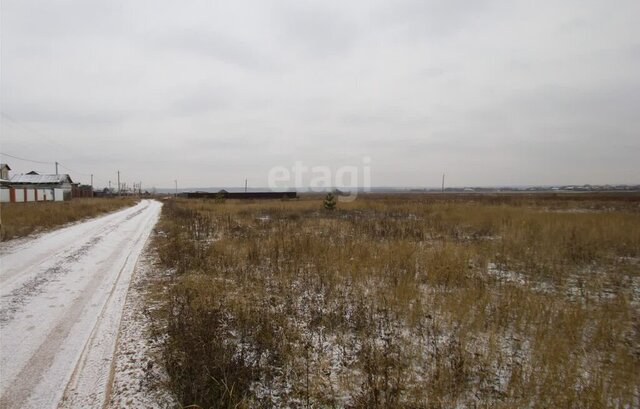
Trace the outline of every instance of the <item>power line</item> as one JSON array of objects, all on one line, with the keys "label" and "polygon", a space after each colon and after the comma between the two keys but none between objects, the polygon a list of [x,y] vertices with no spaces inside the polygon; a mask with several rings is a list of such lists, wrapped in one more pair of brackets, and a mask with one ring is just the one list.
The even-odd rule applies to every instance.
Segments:
[{"label": "power line", "polygon": [[106,184],[105,180],[99,177],[94,174],[90,174],[81,172],[79,172],[64,165],[58,162],[58,165],[63,168],[73,173],[83,176],[88,177],[92,177],[96,180],[102,183]]},{"label": "power line", "polygon": [[[28,162],[40,164],[51,165],[56,163],[54,162],[49,162],[41,161],[30,159],[25,158],[2,152],[0,152],[0,155],[6,156],[15,159]],[[58,163],[59,166],[73,173],[83,176],[91,177],[91,174],[79,172],[64,165],[59,162]],[[100,182],[105,183],[105,180],[101,178],[94,175],[94,178]]]},{"label": "power line", "polygon": [[72,152],[76,154],[75,150],[56,141],[47,136],[33,128],[24,124],[22,121],[18,120],[4,112],[0,112],[1,116],[13,123],[14,126],[19,126],[24,130],[38,137],[52,145],[59,147]]},{"label": "power line", "polygon": [[50,165],[55,163],[53,162],[38,161],[36,160],[28,159],[16,156],[2,152],[0,152],[0,156],[1,155],[13,158],[19,160],[35,163],[42,164],[46,164]]},{"label": "power line", "polygon": [[63,168],[73,173],[75,173],[84,176],[91,176],[91,174],[90,174],[79,172],[68,167],[59,162],[58,161],[58,165]]},{"label": "power line", "polygon": [[[81,157],[75,150],[70,147],[60,143],[31,127],[26,125],[21,121],[16,119],[5,112],[0,112],[0,115],[5,119],[11,122],[13,126],[17,126],[30,133],[40,138],[53,146],[54,145],[64,149],[65,151],[72,152],[77,157]],[[29,162],[48,165],[55,164],[56,162],[47,162],[28,159],[2,153],[2,154],[12,158]],[[66,169],[71,172],[84,176],[90,177],[91,174],[76,171],[57,162],[58,165]],[[96,180],[106,183],[104,179],[94,176]]]}]

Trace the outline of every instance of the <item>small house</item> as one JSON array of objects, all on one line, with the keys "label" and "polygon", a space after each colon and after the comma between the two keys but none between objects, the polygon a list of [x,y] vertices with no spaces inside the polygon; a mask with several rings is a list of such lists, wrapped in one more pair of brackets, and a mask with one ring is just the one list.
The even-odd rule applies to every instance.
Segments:
[{"label": "small house", "polygon": [[72,191],[74,183],[68,174],[40,174],[33,171],[26,174],[13,175],[9,179],[9,186],[11,190],[9,201],[14,202],[49,201],[55,201],[70,200],[72,196]]}]

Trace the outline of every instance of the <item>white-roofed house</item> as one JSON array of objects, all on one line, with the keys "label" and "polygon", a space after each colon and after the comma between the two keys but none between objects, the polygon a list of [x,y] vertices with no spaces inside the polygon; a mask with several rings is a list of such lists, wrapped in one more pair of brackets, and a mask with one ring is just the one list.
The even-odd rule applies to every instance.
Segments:
[{"label": "white-roofed house", "polygon": [[32,171],[26,174],[20,174],[11,176],[8,184],[12,190],[10,198],[10,202],[54,201],[70,200],[72,196],[72,190],[74,183],[68,174],[39,174],[36,172]]}]

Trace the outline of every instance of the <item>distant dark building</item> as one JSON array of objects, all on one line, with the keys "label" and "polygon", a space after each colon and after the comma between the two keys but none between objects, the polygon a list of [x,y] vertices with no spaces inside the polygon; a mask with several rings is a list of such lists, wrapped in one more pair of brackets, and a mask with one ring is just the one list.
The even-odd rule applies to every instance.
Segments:
[{"label": "distant dark building", "polygon": [[93,197],[93,189],[91,185],[74,185],[76,184],[72,185],[72,197],[75,198],[81,198]]},{"label": "distant dark building", "polygon": [[297,198],[297,192],[293,191],[277,192],[270,191],[260,192],[228,192],[225,190],[221,190],[218,192],[185,192],[178,195],[179,197],[192,198],[201,198],[214,199],[218,198],[231,199],[293,199]]}]

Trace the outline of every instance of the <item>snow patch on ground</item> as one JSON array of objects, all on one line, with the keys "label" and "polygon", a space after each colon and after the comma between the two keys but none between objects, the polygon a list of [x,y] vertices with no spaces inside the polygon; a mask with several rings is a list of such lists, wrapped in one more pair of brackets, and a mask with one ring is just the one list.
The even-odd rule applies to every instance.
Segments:
[{"label": "snow patch on ground", "polygon": [[498,279],[507,282],[522,285],[526,285],[527,281],[526,276],[520,273],[513,271],[506,270],[501,268],[493,262],[489,262],[487,267],[487,271],[489,275],[493,276]]},{"label": "snow patch on ground", "polygon": [[162,362],[161,351],[163,339],[159,335],[158,322],[154,322],[150,313],[155,307],[149,293],[153,283],[160,279],[161,269],[154,268],[155,256],[148,242],[138,262],[129,290],[122,317],[115,359],[115,371],[110,398],[107,408],[168,408],[177,406],[175,401],[166,388],[168,376],[159,362]]}]

